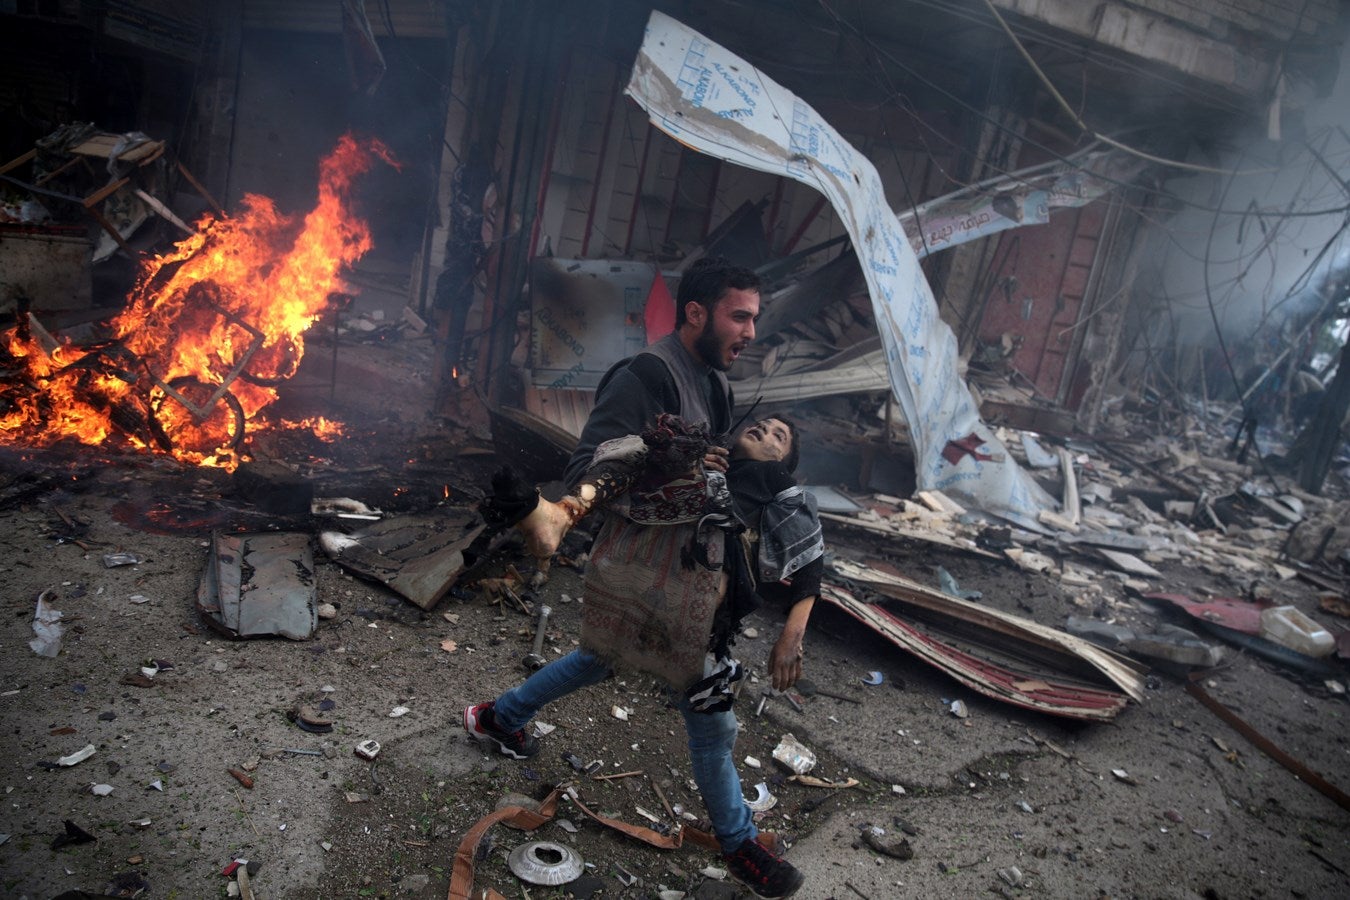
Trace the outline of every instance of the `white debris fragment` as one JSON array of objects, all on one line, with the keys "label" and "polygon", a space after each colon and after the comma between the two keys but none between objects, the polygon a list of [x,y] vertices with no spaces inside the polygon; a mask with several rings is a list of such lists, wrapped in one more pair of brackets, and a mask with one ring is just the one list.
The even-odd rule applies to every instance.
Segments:
[{"label": "white debris fragment", "polygon": [[32,621],[32,627],[35,637],[29,641],[30,648],[41,657],[53,658],[60,654],[62,637],[66,627],[59,622],[62,616],[61,612],[48,606],[47,599],[50,591],[43,591],[37,599],[34,617]]},{"label": "white debris fragment", "polygon": [[68,767],[76,765],[92,756],[96,753],[96,749],[93,744],[89,744],[79,750],[66,756],[59,758],[56,762],[57,766]]},{"label": "white debris fragment", "polygon": [[629,713],[627,709],[617,705],[611,706],[611,714],[613,718],[622,721],[629,721]]},{"label": "white debris fragment", "polygon": [[404,706],[395,706],[389,714],[389,718],[399,718],[406,715],[411,712],[411,708]]},{"label": "white debris fragment", "polygon": [[107,796],[113,792],[114,788],[108,784],[95,783],[91,785],[91,793],[97,796]]}]

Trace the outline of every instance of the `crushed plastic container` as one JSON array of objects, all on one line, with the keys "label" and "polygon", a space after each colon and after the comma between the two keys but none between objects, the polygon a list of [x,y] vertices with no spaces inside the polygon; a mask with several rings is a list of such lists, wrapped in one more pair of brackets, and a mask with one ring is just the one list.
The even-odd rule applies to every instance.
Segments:
[{"label": "crushed plastic container", "polygon": [[1326,629],[1291,605],[1266,608],[1261,612],[1261,636],[1288,648],[1312,657],[1324,657],[1335,649],[1335,639]]}]

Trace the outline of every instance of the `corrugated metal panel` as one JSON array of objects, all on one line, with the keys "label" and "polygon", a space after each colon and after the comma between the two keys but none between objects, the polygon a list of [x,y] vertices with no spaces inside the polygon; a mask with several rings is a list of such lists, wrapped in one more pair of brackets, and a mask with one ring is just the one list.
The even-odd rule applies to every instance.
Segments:
[{"label": "corrugated metal panel", "polygon": [[[341,33],[341,0],[289,0],[283,4],[271,0],[244,0],[243,21],[244,28],[319,33]],[[447,35],[446,21],[447,11],[446,0],[375,0],[366,4],[367,14],[376,37],[389,37],[392,22],[393,35],[402,38],[443,38]]]}]

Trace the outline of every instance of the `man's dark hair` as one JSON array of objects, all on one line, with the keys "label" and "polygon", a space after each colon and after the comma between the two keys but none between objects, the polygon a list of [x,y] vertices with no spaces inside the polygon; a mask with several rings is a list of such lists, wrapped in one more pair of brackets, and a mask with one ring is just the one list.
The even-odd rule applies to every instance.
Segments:
[{"label": "man's dark hair", "polygon": [[711,314],[722,297],[729,289],[758,291],[761,285],[760,277],[751,269],[734,265],[722,257],[700,259],[694,263],[681,279],[677,290],[675,326],[678,330],[686,321],[685,307],[688,302],[698,302]]}]

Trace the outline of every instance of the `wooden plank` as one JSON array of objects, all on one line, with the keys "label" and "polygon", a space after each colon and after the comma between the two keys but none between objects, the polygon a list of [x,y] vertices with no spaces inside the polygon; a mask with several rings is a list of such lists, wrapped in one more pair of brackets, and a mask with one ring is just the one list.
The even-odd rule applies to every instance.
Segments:
[{"label": "wooden plank", "polygon": [[[101,133],[92,136],[80,144],[70,149],[70,153],[107,160],[123,136],[118,134]],[[157,158],[163,153],[166,145],[163,140],[144,143],[125,151],[118,156],[119,161],[143,165]]]}]

